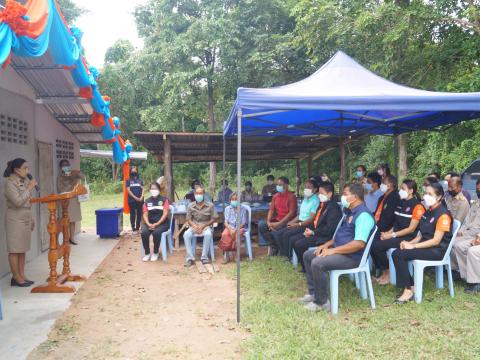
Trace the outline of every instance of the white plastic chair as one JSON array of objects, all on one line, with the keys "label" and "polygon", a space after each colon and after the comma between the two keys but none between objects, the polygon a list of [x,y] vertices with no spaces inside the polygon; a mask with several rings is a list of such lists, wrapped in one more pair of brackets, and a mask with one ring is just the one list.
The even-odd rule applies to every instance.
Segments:
[{"label": "white plastic chair", "polygon": [[[253,260],[253,254],[251,240],[251,207],[247,205],[240,205],[247,210],[248,218],[247,228],[245,229],[244,233],[244,237],[243,239],[245,243],[246,252],[249,258],[249,260]],[[226,254],[224,254],[224,258],[226,258]]]},{"label": "white plastic chair", "polygon": [[[172,229],[174,217],[175,209],[173,205],[169,205],[170,226],[168,230],[162,233],[161,237],[160,248],[162,255],[162,259],[163,261],[167,261],[168,257],[167,246],[167,240],[168,242],[169,253],[172,253],[173,249],[173,236]],[[141,251],[140,252],[142,259],[145,254],[145,250],[144,250],[143,246],[140,246]]]},{"label": "white plastic chair", "polygon": [[[292,263],[296,268],[298,265],[298,257],[294,249],[292,249]],[[338,224],[332,237],[332,239],[334,238],[344,218],[344,216],[342,216]],[[309,247],[308,250],[313,249],[314,249],[318,246],[312,246],[314,247]]]},{"label": "white plastic chair", "polygon": [[335,270],[330,271],[330,294],[331,310],[332,314],[338,314],[339,294],[339,276],[346,274],[355,274],[355,278],[358,279],[357,274],[359,275],[360,289],[360,294],[363,299],[367,299],[367,293],[365,283],[365,279],[366,279],[370,301],[372,309],[375,309],[375,302],[371,277],[369,255],[371,246],[377,230],[376,225],[370,236],[364,249],[363,254],[358,267],[353,269]]},{"label": "white plastic chair", "polygon": [[452,248],[461,225],[460,221],[454,219],[453,226],[453,231],[452,238],[442,260],[438,261],[424,260],[413,260],[408,263],[413,265],[413,273],[415,289],[414,294],[416,303],[421,303],[422,299],[424,272],[424,268],[434,266],[436,270],[436,288],[443,288],[443,268],[446,267],[448,280],[449,291],[452,298],[454,297],[454,290],[450,256]]}]

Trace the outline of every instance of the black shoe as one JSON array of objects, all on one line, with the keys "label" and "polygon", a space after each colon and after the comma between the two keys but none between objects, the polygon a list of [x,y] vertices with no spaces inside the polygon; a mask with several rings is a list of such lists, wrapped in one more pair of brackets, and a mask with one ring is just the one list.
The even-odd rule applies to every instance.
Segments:
[{"label": "black shoe", "polygon": [[409,302],[414,300],[414,293],[412,293],[411,297],[406,300],[400,300],[398,297],[394,302],[394,303],[399,305],[403,305]]},{"label": "black shoe", "polygon": [[203,265],[208,264],[211,262],[210,259],[203,259],[201,260],[202,264],[205,264]]},{"label": "black shoe", "polygon": [[186,261],[184,265],[184,267],[190,267],[194,265],[195,263],[195,261],[190,259]]},{"label": "black shoe", "polygon": [[464,292],[468,294],[475,294],[480,293],[480,283],[475,283],[477,284],[469,284],[469,285],[465,287]]},{"label": "black shoe", "polygon": [[31,285],[32,285],[36,282],[29,280],[25,279],[25,282],[30,284]]},{"label": "black shoe", "polygon": [[26,281],[22,283],[18,283],[13,277],[11,280],[11,286],[14,287],[14,286],[21,287],[28,287],[32,285],[33,284]]},{"label": "black shoe", "polygon": [[458,282],[456,281],[461,281],[462,279],[459,271],[453,270],[452,271],[452,277],[453,281]]},{"label": "black shoe", "polygon": [[78,245],[75,241],[71,240],[68,242],[72,245]]}]

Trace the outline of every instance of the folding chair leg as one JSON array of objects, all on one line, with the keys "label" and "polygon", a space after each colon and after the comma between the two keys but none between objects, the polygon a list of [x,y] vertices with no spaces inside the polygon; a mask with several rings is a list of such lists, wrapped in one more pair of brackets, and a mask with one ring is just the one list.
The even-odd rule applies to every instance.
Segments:
[{"label": "folding chair leg", "polygon": [[168,243],[169,253],[172,253],[173,251],[173,237],[171,232],[167,235]]},{"label": "folding chair leg", "polygon": [[444,288],[444,278],[443,269],[443,265],[441,265],[435,267],[436,277],[436,287],[437,289],[441,289]]},{"label": "folding chair leg", "polygon": [[249,259],[249,260],[253,260],[253,254],[251,240],[250,234],[246,234],[245,237],[245,244],[246,246]]},{"label": "folding chair leg", "polygon": [[394,252],[388,251],[387,253],[389,264],[389,276],[390,284],[395,285],[396,285],[396,271],[393,260],[392,253]]},{"label": "folding chair leg", "polygon": [[451,265],[449,262],[446,266],[447,269],[448,283],[450,295],[453,299],[454,295],[454,287],[452,273]]},{"label": "folding chair leg", "polygon": [[292,249],[292,262],[293,266],[297,267],[298,265],[298,257],[294,249]]},{"label": "folding chair leg", "polygon": [[330,294],[331,312],[332,314],[336,314],[338,313],[339,293],[339,277],[337,274],[330,272]]},{"label": "folding chair leg", "polygon": [[424,267],[421,265],[417,265],[417,264],[413,267],[414,275],[414,287],[415,285],[414,293],[414,297],[417,304],[421,303],[422,301],[423,286],[424,274]]},{"label": "folding chair leg", "polygon": [[210,247],[211,260],[214,261],[215,261],[215,250],[214,246],[213,235],[211,240]]},{"label": "folding chair leg", "polygon": [[359,275],[358,273],[355,273],[354,276],[356,288],[359,289],[361,288],[361,285]]},{"label": "folding chair leg", "polygon": [[368,288],[369,296],[372,310],[373,309],[377,308],[376,307],[372,283],[371,276],[370,272],[365,272],[365,275]]}]

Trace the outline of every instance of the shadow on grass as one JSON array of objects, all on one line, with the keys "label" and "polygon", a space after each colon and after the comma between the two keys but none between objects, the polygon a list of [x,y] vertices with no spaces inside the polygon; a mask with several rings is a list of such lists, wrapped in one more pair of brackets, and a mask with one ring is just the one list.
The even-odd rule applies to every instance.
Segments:
[{"label": "shadow on grass", "polygon": [[312,314],[296,302],[306,291],[304,276],[282,259],[258,258],[251,262],[242,263],[241,281],[242,285],[242,324],[252,335],[244,345],[244,353],[248,359],[408,359],[480,359],[480,296],[465,295],[462,284],[457,284],[455,298],[451,299],[447,289],[435,289],[435,279],[427,276],[424,286],[424,301],[420,304],[410,303],[403,306],[394,305],[393,301],[399,290],[392,286],[374,286],[377,309],[372,311],[368,300],[362,300],[354,284],[346,276],[342,276],[340,286],[340,308],[337,317],[323,312]]}]

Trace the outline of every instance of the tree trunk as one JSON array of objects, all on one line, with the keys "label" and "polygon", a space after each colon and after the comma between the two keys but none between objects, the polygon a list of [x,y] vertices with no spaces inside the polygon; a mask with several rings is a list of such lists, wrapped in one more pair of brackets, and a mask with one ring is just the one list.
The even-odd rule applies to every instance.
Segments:
[{"label": "tree trunk", "polygon": [[164,137],[164,176],[166,191],[167,198],[173,203],[175,200],[174,194],[173,169],[172,161],[171,146],[171,139],[165,136]]},{"label": "tree trunk", "polygon": [[[208,102],[208,124],[209,132],[214,132],[215,130],[214,104],[213,85],[213,81],[210,77],[207,82]],[[210,171],[209,190],[211,195],[213,196],[216,186],[216,163],[211,161],[209,165]]]},{"label": "tree trunk", "polygon": [[407,157],[408,134],[400,134],[397,141],[398,145],[398,174],[399,180],[401,180],[406,179],[408,170]]}]

